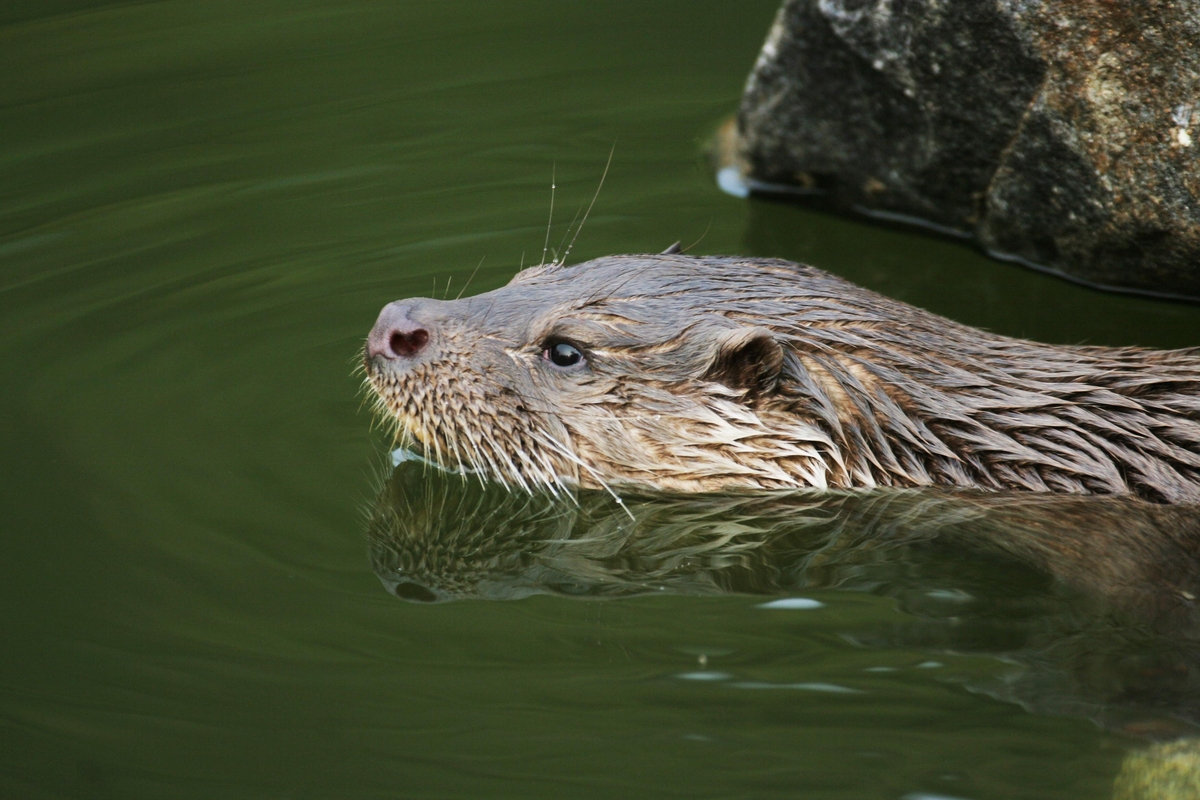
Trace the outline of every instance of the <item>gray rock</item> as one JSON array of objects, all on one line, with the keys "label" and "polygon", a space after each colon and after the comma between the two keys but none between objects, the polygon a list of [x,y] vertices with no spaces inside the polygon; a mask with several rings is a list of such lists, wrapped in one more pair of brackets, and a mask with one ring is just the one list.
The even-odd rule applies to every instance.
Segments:
[{"label": "gray rock", "polygon": [[988,251],[1103,286],[1200,298],[1200,2],[1040,2],[1036,0],[785,0],[748,82],[740,107],[734,152],[751,185],[821,189],[839,209],[922,221],[972,238]]}]

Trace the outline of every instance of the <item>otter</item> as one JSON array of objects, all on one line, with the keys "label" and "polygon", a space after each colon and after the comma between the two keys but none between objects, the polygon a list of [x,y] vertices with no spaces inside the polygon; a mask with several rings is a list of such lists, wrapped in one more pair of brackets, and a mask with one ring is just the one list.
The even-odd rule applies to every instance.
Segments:
[{"label": "otter", "polygon": [[687,256],[672,249],[663,254],[611,256],[573,265],[553,263],[523,270],[501,289],[449,302],[418,297],[386,305],[366,341],[363,366],[381,413],[438,465],[512,487],[561,493],[574,487],[679,492],[940,486],[983,490],[1131,496],[1158,503],[1200,503],[1200,347],[1169,351],[1041,344],[980,331],[867,290],[813,267],[772,259]]}]

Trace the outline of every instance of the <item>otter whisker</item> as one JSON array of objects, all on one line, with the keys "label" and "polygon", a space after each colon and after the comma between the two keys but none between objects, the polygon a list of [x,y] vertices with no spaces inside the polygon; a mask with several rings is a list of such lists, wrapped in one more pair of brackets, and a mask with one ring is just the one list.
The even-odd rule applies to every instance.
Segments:
[{"label": "otter whisker", "polygon": [[681,248],[679,252],[684,255],[699,244],[706,237],[710,230],[713,222],[713,217],[711,216],[705,230],[698,239],[686,247]]},{"label": "otter whisker", "polygon": [[[504,451],[507,462],[517,476],[525,474],[534,485],[545,485],[546,481],[540,470],[527,456],[520,447]],[[509,455],[510,451],[525,466],[524,470],[518,468]],[[532,487],[525,486],[523,482],[523,487],[532,494]],[[552,491],[557,497],[557,491]]]},{"label": "otter whisker", "polygon": [[[544,484],[554,493],[556,497],[564,497],[570,501],[574,506],[579,506],[579,502],[573,487],[567,484],[560,474],[551,465],[544,474]],[[559,451],[561,455],[568,456]]]},{"label": "otter whisker", "polygon": [[626,507],[624,501],[594,469],[565,447],[548,436],[539,437],[541,442],[555,450],[561,455],[585,470],[614,500],[625,512],[631,520],[636,521],[633,515]]},{"label": "otter whisker", "polygon": [[576,231],[575,235],[563,256],[561,263],[565,264],[566,260],[589,216],[593,206],[600,193],[609,170],[615,151],[615,140],[609,154],[605,168],[596,191],[580,225]]},{"label": "otter whisker", "polygon": [[546,455],[538,450],[534,453],[542,463],[537,468],[539,477],[544,486],[558,498],[565,494],[575,501],[574,496],[560,479]]},{"label": "otter whisker", "polygon": [[[531,493],[533,488],[541,484],[541,477],[537,468],[525,455],[517,442],[503,447],[493,439],[493,446],[504,454],[506,462],[516,475],[525,475],[531,485],[525,489]],[[517,466],[518,460],[523,468]]]},{"label": "otter whisker", "polygon": [[547,228],[545,239],[542,259],[538,266],[543,266],[547,255],[549,238],[552,225],[556,184],[555,176],[556,170],[556,163],[552,163],[552,177],[551,194],[549,218]]},{"label": "otter whisker", "polygon": [[[463,458],[463,454],[459,447],[458,441],[458,437],[454,436],[448,436],[447,438],[451,448],[453,449],[454,456],[460,471],[468,469],[466,460]],[[467,473],[464,472],[464,478]]]},{"label": "otter whisker", "polygon": [[520,447],[515,451],[522,463],[526,464],[531,475],[541,487],[542,486],[558,499],[566,490],[565,486],[559,480],[556,471],[544,452],[537,450],[531,451],[524,447]]},{"label": "otter whisker", "polygon": [[381,403],[378,397],[369,395],[366,390],[372,388],[368,378],[365,378],[360,389],[360,402],[356,413],[361,413],[364,407],[370,402],[374,413],[369,424],[371,425],[371,430],[374,431],[377,423],[382,423],[385,417],[379,413]]},{"label": "otter whisker", "polygon": [[475,434],[479,432],[472,428],[467,431],[468,439],[475,448],[489,469],[492,476],[500,482],[507,483],[504,479],[504,474],[495,461],[493,460],[485,442],[477,441]]},{"label": "otter whisker", "polygon": [[528,493],[532,491],[529,485],[506,451],[498,445],[492,437],[485,432],[485,435],[492,450],[502,462],[502,464],[508,467],[509,473],[516,482]]},{"label": "otter whisker", "polygon": [[477,475],[481,486],[486,486],[486,466],[475,442],[468,436],[466,442],[470,449],[466,451],[470,457],[470,462],[472,467],[472,471]]},{"label": "otter whisker", "polygon": [[428,437],[431,441],[434,453],[434,462],[440,467],[445,468],[445,461],[442,456],[439,432],[437,426],[427,413],[425,408],[422,408],[421,421],[422,428],[428,432]]},{"label": "otter whisker", "polygon": [[557,256],[562,250],[563,246],[566,242],[567,237],[571,235],[571,231],[579,217],[579,213],[583,211],[583,203],[577,209],[576,213],[560,241],[559,247],[553,250],[554,257],[550,264],[552,267],[559,266],[563,263]]},{"label": "otter whisker", "polygon": [[[470,285],[476,275],[484,262],[486,255],[481,258],[476,267],[472,272],[464,285],[454,300],[460,299],[463,294]],[[523,264],[524,253],[522,251],[522,262]]]},{"label": "otter whisker", "polygon": [[468,438],[468,443],[471,447],[472,459],[473,464],[480,481],[481,486],[486,486],[487,480],[502,480],[501,476],[495,475],[493,469],[489,467],[484,455],[474,440]]}]

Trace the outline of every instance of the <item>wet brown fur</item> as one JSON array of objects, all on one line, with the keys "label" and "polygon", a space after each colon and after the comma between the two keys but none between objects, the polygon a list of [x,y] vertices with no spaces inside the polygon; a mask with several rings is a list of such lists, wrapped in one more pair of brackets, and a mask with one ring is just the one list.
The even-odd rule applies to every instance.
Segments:
[{"label": "wet brown fur", "polygon": [[[879,295],[813,268],[777,260],[671,255],[613,256],[571,266],[551,265],[524,270],[502,289],[458,301],[400,300],[431,333],[429,349],[405,363],[367,359],[367,376],[385,414],[439,462],[519,487],[632,486],[662,490],[704,491],[735,487],[778,489],[941,486],[1081,494],[1131,494],[1154,502],[1200,503],[1200,348],[1173,351],[1044,345],[983,332]],[[563,371],[544,358],[546,345],[570,341],[586,355],[583,368]]]}]

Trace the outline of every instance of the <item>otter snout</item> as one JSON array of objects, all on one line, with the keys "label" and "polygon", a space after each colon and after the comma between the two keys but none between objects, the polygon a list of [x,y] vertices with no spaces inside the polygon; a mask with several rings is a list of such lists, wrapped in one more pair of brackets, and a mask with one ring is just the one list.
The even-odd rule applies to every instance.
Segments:
[{"label": "otter snout", "polygon": [[415,309],[412,301],[392,302],[384,307],[367,339],[366,348],[366,357],[368,361],[378,357],[390,360],[412,359],[420,355],[430,341],[431,331],[429,324],[413,318]]}]

